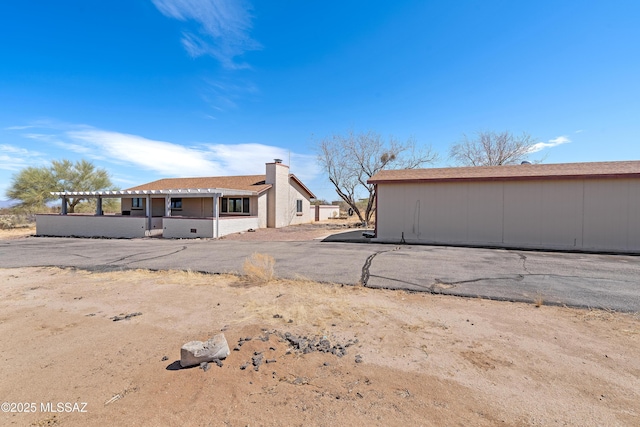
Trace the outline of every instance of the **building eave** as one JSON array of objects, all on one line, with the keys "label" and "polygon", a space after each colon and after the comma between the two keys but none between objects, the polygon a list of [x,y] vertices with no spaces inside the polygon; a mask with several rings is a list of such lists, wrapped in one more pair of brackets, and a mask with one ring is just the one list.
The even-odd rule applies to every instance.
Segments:
[{"label": "building eave", "polygon": [[61,197],[125,197],[130,196],[134,197],[139,196],[170,196],[193,197],[204,197],[208,196],[212,197],[216,195],[235,196],[257,196],[259,192],[254,191],[220,188],[189,188],[185,189],[173,189],[151,190],[114,190],[92,191],[74,191],[52,192],[50,194]]}]

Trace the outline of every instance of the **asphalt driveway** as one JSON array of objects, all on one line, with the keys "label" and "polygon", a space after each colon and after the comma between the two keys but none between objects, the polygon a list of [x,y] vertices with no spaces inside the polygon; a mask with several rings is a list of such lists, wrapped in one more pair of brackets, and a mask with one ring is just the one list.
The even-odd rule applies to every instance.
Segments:
[{"label": "asphalt driveway", "polygon": [[472,297],[531,302],[538,300],[548,304],[600,308],[640,313],[640,256],[545,252],[453,247],[336,242],[331,239],[290,242],[205,240],[133,239],[88,239],[31,237],[14,240],[0,240],[0,268],[54,266],[103,271],[143,268],[148,269],[185,269],[214,273],[241,273],[244,260],[254,252],[269,254],[276,258],[276,275],[287,278],[302,277],[318,281],[348,284],[364,283],[367,287],[401,289]]}]

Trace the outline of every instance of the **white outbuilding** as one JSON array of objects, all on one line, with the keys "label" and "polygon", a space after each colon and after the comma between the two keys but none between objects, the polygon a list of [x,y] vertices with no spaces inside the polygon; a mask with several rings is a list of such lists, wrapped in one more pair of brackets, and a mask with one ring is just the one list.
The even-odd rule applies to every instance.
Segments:
[{"label": "white outbuilding", "polygon": [[437,168],[381,171],[367,181],[376,185],[376,228],[374,241],[538,249],[633,253],[640,253],[640,161],[551,164],[529,164],[501,166]]}]

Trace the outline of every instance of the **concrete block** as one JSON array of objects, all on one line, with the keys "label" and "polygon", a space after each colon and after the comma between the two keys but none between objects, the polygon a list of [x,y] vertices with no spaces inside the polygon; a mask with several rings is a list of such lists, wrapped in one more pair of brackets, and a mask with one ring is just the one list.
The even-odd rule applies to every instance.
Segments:
[{"label": "concrete block", "polygon": [[229,355],[230,351],[224,334],[217,334],[206,342],[198,341],[192,341],[187,343],[182,346],[180,363],[181,367],[186,367],[199,365],[203,362],[211,362],[215,360],[225,359]]}]

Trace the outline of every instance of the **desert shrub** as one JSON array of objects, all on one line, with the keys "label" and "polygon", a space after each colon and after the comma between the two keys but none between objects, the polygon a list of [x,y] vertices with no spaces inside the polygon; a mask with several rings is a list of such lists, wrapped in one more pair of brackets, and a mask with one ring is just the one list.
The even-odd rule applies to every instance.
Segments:
[{"label": "desert shrub", "polygon": [[26,215],[17,215],[11,214],[9,215],[0,215],[0,229],[7,230],[17,228],[22,228],[31,226],[35,219],[30,216]]},{"label": "desert shrub", "polygon": [[243,267],[244,274],[249,281],[259,284],[268,284],[275,276],[274,265],[275,267],[275,259],[271,256],[267,254],[255,253],[245,260]]}]

